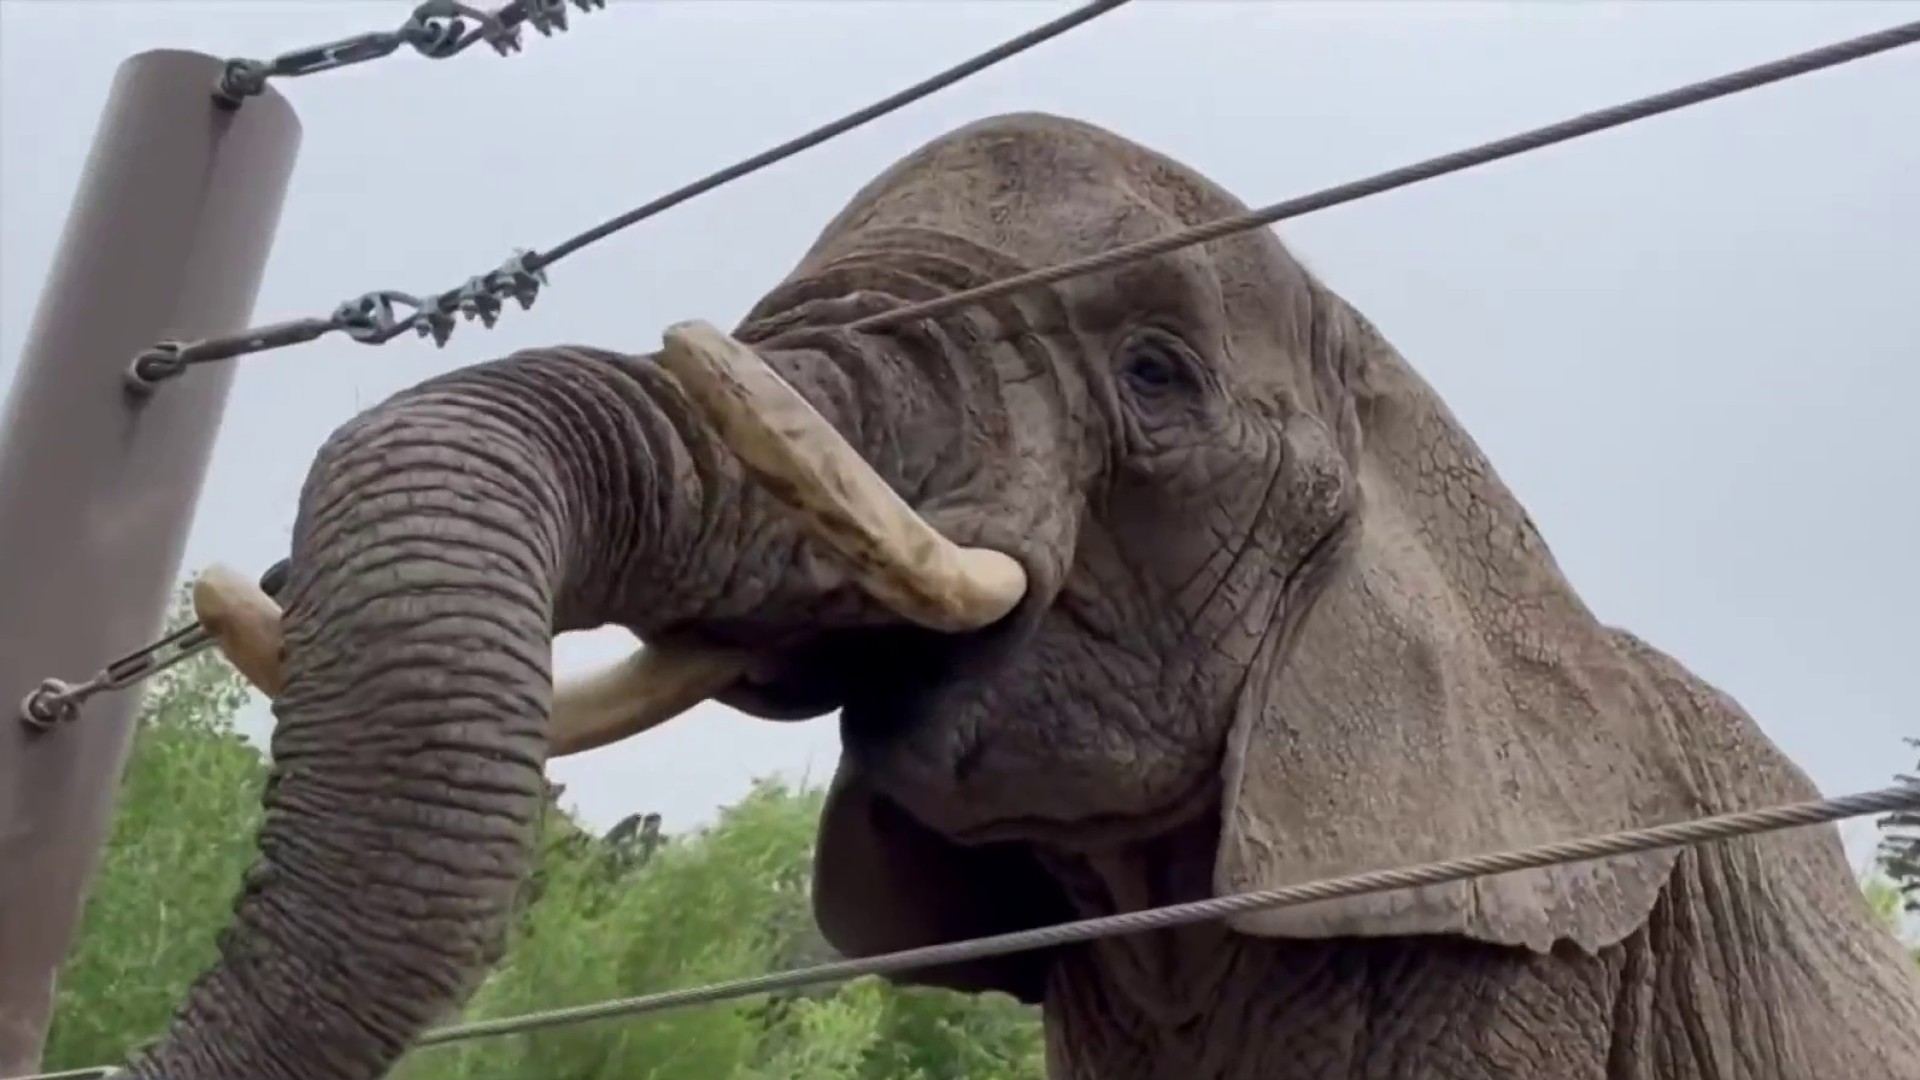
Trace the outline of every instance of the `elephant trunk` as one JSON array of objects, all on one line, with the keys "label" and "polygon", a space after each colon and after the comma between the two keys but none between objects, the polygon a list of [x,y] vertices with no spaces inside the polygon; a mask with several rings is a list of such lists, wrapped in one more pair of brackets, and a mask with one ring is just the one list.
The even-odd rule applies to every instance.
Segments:
[{"label": "elephant trunk", "polygon": [[[414,1035],[464,997],[499,949],[541,807],[551,643],[556,622],[595,620],[590,597],[614,580],[613,556],[623,547],[650,555],[662,584],[693,575],[673,574],[700,501],[675,489],[673,431],[631,376],[591,355],[525,355],[457,373],[408,391],[342,427],[322,449],[301,496],[286,592],[286,686],[279,697],[259,861],[247,875],[213,968],[197,981],[164,1038],[128,1063],[132,1076],[185,1080],[243,1077],[371,1078],[382,1074]],[[669,609],[677,600],[663,584],[657,598]]]},{"label": "elephant trunk", "polygon": [[616,620],[644,633],[699,618],[722,597],[740,603],[736,564],[796,535],[703,424],[672,377],[648,361],[576,350],[525,354],[447,375],[403,393],[342,427],[322,449],[301,496],[286,592],[284,669],[257,865],[248,873],[214,967],[197,980],[164,1037],[128,1062],[132,1076],[185,1080],[371,1078],[381,1075],[424,1027],[452,1012],[499,954],[542,804],[553,634]]},{"label": "elephant trunk", "polygon": [[[214,966],[194,983],[164,1037],[129,1060],[130,1075],[157,1080],[370,1080],[385,1072],[424,1027],[451,1014],[500,954],[543,800],[554,634],[616,621],[641,634],[773,611],[793,620],[827,608],[856,624],[892,619],[954,631],[1000,618],[1026,585],[1009,558],[948,543],[901,499],[952,459],[936,444],[903,435],[919,424],[967,424],[967,403],[930,391],[922,370],[879,348],[758,353],[707,327],[676,327],[659,362],[585,350],[536,351],[446,375],[403,393],[343,426],[321,450],[300,498],[280,631],[285,639],[259,861],[247,876]],[[812,538],[844,556],[832,565],[802,551]],[[831,599],[851,584],[873,604]]]}]

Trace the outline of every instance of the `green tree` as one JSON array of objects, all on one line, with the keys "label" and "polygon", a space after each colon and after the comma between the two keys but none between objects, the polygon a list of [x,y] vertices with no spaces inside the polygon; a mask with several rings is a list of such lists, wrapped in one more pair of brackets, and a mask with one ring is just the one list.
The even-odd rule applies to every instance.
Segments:
[{"label": "green tree", "polygon": [[1890,879],[1879,872],[1871,872],[1862,877],[1861,884],[1869,905],[1875,915],[1891,934],[1905,943],[1916,965],[1920,965],[1920,936],[1908,932],[1905,926],[1901,889]]},{"label": "green tree", "polygon": [[893,990],[886,998],[882,1027],[860,1075],[861,1080],[1040,1080],[1045,1074],[1042,1032],[1036,1011],[1000,994],[974,997],[932,989]]},{"label": "green tree", "polygon": [[[765,781],[722,813],[713,827],[682,837],[655,838],[646,859],[635,858],[633,844],[644,832],[608,838],[586,836],[562,811],[551,810],[541,845],[538,897],[527,910],[503,961],[470,1002],[463,1019],[493,1018],[653,991],[735,979],[828,959],[832,955],[813,924],[807,890],[821,792]],[[613,1019],[413,1052],[395,1075],[402,1080],[504,1080],[535,1075],[570,1080],[733,1078],[743,1080],[1039,1080],[1043,1075],[1038,1015],[1006,998],[899,989],[865,978],[841,987],[693,1007],[632,1019]]]},{"label": "green tree", "polygon": [[[1904,811],[1887,814],[1878,825],[1884,833],[1879,849],[1879,866],[1889,881],[1904,898],[1902,906],[1909,913],[1920,914],[1920,812]],[[1910,784],[1920,785],[1920,775],[1903,775],[1899,778]],[[1908,739],[1910,745],[1920,749],[1920,740]],[[1920,773],[1920,766],[1916,766],[1916,773]]]},{"label": "green tree", "polygon": [[[1862,883],[1878,916],[1898,935],[1907,928],[1908,916],[1920,916],[1920,812],[1903,811],[1885,815],[1878,824],[1884,834],[1878,848],[1875,869]],[[1917,964],[1920,964],[1920,933],[1907,933],[1903,935]],[[1910,784],[1920,785],[1920,776],[1902,775],[1900,779]],[[1920,749],[1920,740],[1908,739],[1910,745]]]},{"label": "green tree", "polygon": [[[117,1060],[130,1043],[160,1032],[188,982],[214,959],[216,934],[256,853],[253,842],[267,768],[261,754],[234,729],[234,717],[249,699],[250,689],[216,652],[208,651],[163,673],[146,689],[105,852],[89,894],[76,944],[63,968],[45,1058],[48,1069],[73,1068]],[[172,604],[169,626],[193,617],[184,589]]]}]

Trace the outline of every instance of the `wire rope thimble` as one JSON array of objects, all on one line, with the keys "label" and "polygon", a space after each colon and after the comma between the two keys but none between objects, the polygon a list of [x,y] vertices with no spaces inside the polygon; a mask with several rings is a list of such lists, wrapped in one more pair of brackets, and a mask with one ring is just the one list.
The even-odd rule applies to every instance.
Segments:
[{"label": "wire rope thimble", "polygon": [[159,383],[178,376],[187,369],[186,344],[176,340],[163,340],[141,351],[129,364],[123,376],[124,385],[129,392],[138,397],[148,397]]},{"label": "wire rope thimble", "polygon": [[245,99],[262,93],[273,72],[273,64],[251,59],[235,58],[226,61],[213,91],[213,97],[218,104],[227,109],[237,109]]},{"label": "wire rope thimble", "polygon": [[416,7],[397,34],[418,53],[430,59],[442,59],[456,54],[463,49],[467,26],[462,15],[484,22],[494,18],[487,13],[452,0],[426,0]]},{"label": "wire rope thimble", "polygon": [[[331,323],[355,340],[364,344],[378,344],[392,339],[412,327],[424,305],[416,296],[394,290],[375,290],[340,304],[331,315]],[[409,313],[403,314],[396,310],[396,305],[414,309]]]},{"label": "wire rope thimble", "polygon": [[22,699],[19,715],[22,723],[35,732],[43,733],[74,719],[78,712],[78,699],[83,696],[81,688],[56,678],[48,678]]}]

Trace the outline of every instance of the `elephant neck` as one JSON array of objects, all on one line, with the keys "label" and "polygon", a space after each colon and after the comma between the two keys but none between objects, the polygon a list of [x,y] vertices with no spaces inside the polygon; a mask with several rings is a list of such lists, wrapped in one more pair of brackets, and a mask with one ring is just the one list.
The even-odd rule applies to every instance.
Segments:
[{"label": "elephant neck", "polygon": [[[1479,1080],[1538,1080],[1542,1077],[1606,1077],[1610,1080],[1666,1080],[1666,1073],[1607,1070],[1634,1041],[1618,1038],[1619,1009],[1632,1009],[1642,1036],[1653,1005],[1641,993],[1644,974],[1621,945],[1596,956],[1549,957],[1456,939],[1362,939],[1295,941],[1251,938],[1220,930],[1214,939],[1186,938],[1186,986],[1146,995],[1110,951],[1091,949],[1062,956],[1051,973],[1044,1008],[1058,1066],[1052,1080],[1102,1080],[1113,1075],[1168,1080],[1267,1080],[1271,1078],[1383,1080],[1409,1076],[1471,1076]],[[1209,982],[1196,977],[1203,966],[1212,974]]]},{"label": "elephant neck", "polygon": [[[1093,851],[1039,850],[1040,863],[1055,878],[1077,918],[1095,918],[1200,900],[1210,896],[1213,857],[1219,831],[1217,812],[1198,816],[1161,834]],[[1125,1001],[1143,1020],[1157,1025],[1187,1026],[1210,1011],[1234,949],[1234,937],[1223,923],[1211,921],[1168,929],[1101,938],[1074,952],[1062,966],[1097,974],[1109,993]]]},{"label": "elephant neck", "polygon": [[[1449,937],[1292,940],[1247,936],[1212,922],[1100,940],[1059,953],[1050,971],[1043,1005],[1055,1063],[1052,1080],[1105,1080],[1116,1075],[1153,1080],[1267,1080],[1271,1078],[1382,1080],[1403,1076],[1470,1075],[1483,1080],[1528,1080],[1559,1075],[1600,1076],[1616,1051],[1617,1006],[1633,1006],[1643,1020],[1652,1004],[1627,994],[1627,987],[1646,973],[1647,934],[1598,955],[1543,956]],[[1044,858],[1081,917],[1093,917],[1210,897],[1216,824],[1190,826],[1125,850]],[[1653,1075],[1629,1071],[1620,1080],[1652,1080]],[[1586,1071],[1566,1072],[1569,1061]]]},{"label": "elephant neck", "polygon": [[[1263,1080],[1272,1076],[1382,1080],[1403,1075],[1471,1075],[1492,1080],[1531,1080],[1559,1073],[1567,1058],[1605,1063],[1613,1052],[1617,1004],[1637,1005],[1643,1019],[1652,1004],[1621,997],[1630,975],[1643,974],[1651,954],[1647,931],[1599,956],[1547,957],[1448,937],[1294,940],[1249,936],[1211,920],[1170,929],[1106,938],[1060,953],[1050,971],[1043,1006],[1058,1066],[1051,1080],[1101,1080],[1118,1075],[1153,1080]],[[1040,857],[1081,919],[1211,898],[1219,828],[1216,812],[1143,840],[1092,852],[1041,851]],[[1515,1052],[1507,1039],[1532,1040]],[[1569,1035],[1578,1046],[1552,1042]]]}]

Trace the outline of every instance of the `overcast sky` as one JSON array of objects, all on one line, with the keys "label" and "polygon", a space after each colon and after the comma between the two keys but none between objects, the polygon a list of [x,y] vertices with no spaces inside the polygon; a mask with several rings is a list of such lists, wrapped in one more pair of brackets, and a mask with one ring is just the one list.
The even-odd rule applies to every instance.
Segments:
[{"label": "overcast sky", "polygon": [[[1899,737],[1920,734],[1914,691],[1920,521],[1920,138],[1920,48],[1893,53],[1334,210],[1282,227],[1303,260],[1374,319],[1446,397],[1526,503],[1572,579],[1604,619],[1633,628],[1736,695],[1830,795],[1879,786],[1915,757]],[[588,249],[561,264],[533,312],[512,310],[493,333],[466,324],[445,351],[408,337],[376,349],[337,339],[244,360],[190,541],[186,572],[218,560],[255,572],[285,554],[298,487],[320,442],[358,410],[426,376],[522,347],[570,341],[644,352],[668,323],[695,316],[728,325],[788,268],[859,184],[930,137],[987,114],[1040,109],[1092,121],[1184,159],[1258,205],[1624,99],[1919,17],[1920,3],[1403,5],[1148,1],[1132,5],[942,94]],[[507,60],[481,48],[444,63],[405,54],[284,84],[306,135],[255,321],[319,314],[372,287],[433,293],[903,86],[1067,9],[1029,2],[617,2]],[[411,5],[390,2],[7,0],[0,7],[0,379],[9,382],[115,64],[158,46],[260,56],[397,24]],[[768,772],[831,774],[835,724],[765,725],[710,705],[666,728],[553,766],[574,804],[601,827],[634,810],[661,810],[670,829],[698,822]],[[627,651],[623,631],[563,638],[562,673]]]}]

